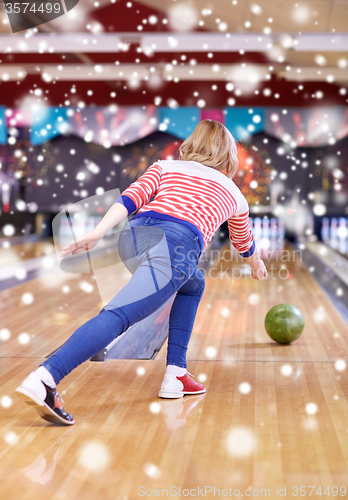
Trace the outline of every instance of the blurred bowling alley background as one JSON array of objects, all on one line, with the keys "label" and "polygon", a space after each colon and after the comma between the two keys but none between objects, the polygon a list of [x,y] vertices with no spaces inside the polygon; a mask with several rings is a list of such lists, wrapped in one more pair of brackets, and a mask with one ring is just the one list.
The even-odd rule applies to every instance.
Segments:
[{"label": "blurred bowling alley background", "polygon": [[[346,495],[348,467],[348,259],[348,2],[344,0],[166,0],[64,0],[64,14],[57,12],[62,0],[57,0],[53,18],[35,23],[18,12],[18,2],[0,2],[0,499],[105,500],[132,500],[139,497],[138,487],[155,488],[211,486],[240,489],[240,496],[260,497],[264,488],[270,488],[269,498],[277,498],[277,488],[287,487],[287,498],[315,484],[314,498]],[[168,319],[172,299],[147,319],[133,326],[63,380],[59,387],[66,409],[73,414],[77,424],[65,434],[44,421],[15,397],[15,387],[66,341],[78,327],[96,315],[131,277],[117,256],[117,240],[122,224],[109,232],[94,253],[60,264],[60,247],[94,228],[118,195],[159,159],[177,159],[179,147],[203,118],[221,121],[238,141],[239,170],[233,178],[250,205],[250,225],[268,271],[267,280],[251,280],[250,269],[229,242],[227,224],[220,226],[198,264],[206,276],[206,288],[199,308],[188,351],[188,369],[208,392],[198,398],[164,401],[157,397],[165,366]],[[303,313],[305,328],[292,344],[280,345],[268,336],[263,322],[268,311],[281,304],[290,304]]]},{"label": "blurred bowling alley background", "polygon": [[[33,107],[27,117],[24,110],[3,106],[0,110],[2,143],[0,147],[1,217],[0,228],[3,244],[52,237],[52,220],[58,212],[82,199],[114,189],[124,189],[139,176],[157,159],[177,159],[179,145],[201,119],[209,117],[221,119],[239,141],[240,168],[234,179],[245,195],[251,207],[251,223],[257,240],[261,240],[261,248],[272,250],[276,242],[285,238],[295,243],[320,240],[346,257],[348,248],[347,209],[348,177],[346,159],[348,143],[345,107],[315,108],[224,107],[219,109],[203,109],[199,107],[125,106],[114,104],[98,108],[77,102],[75,106],[55,107]],[[79,220],[79,233],[92,229],[103,216],[96,211]],[[62,222],[59,232],[64,240],[69,237],[69,227]]]}]

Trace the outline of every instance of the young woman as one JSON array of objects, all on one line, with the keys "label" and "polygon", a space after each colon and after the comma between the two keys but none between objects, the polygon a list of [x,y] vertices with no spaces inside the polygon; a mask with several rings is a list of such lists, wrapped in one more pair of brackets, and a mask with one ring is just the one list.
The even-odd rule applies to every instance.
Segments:
[{"label": "young woman", "polygon": [[150,315],[175,295],[169,318],[167,365],[159,396],[165,398],[179,398],[185,395],[200,394],[205,392],[203,385],[193,381],[186,369],[186,353],[199,303],[204,292],[204,276],[197,267],[202,251],[222,223],[227,220],[232,244],[251,266],[251,275],[255,280],[266,276],[266,269],[256,250],[249,224],[249,211],[246,199],[231,179],[238,168],[236,143],[230,132],[219,122],[204,119],[197,126],[190,137],[179,147],[180,160],[157,161],[135,182],[123,192],[95,229],[62,249],[61,257],[78,254],[94,247],[107,232],[129,215],[138,210],[120,235],[118,248],[121,258],[133,275],[129,282],[99,314],[77,329],[61,348],[30,374],[16,390],[25,402],[35,406],[41,416],[48,421],[70,425],[74,423],[73,417],[62,408],[56,385],[76,367],[97,353],[133,324]]}]

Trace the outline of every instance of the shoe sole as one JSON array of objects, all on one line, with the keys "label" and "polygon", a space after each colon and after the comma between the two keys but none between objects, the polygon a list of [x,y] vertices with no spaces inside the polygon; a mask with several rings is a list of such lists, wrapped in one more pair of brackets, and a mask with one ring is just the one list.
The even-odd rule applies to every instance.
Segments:
[{"label": "shoe sole", "polygon": [[41,418],[51,423],[63,425],[71,425],[75,424],[75,421],[68,421],[63,419],[52,410],[46,403],[39,400],[36,396],[26,389],[22,387],[18,387],[15,391],[20,399],[28,405],[30,406],[34,406]]},{"label": "shoe sole", "polygon": [[205,388],[204,390],[192,392],[172,392],[159,390],[159,397],[167,399],[176,399],[184,397],[186,395],[197,395],[206,393],[206,392]]}]

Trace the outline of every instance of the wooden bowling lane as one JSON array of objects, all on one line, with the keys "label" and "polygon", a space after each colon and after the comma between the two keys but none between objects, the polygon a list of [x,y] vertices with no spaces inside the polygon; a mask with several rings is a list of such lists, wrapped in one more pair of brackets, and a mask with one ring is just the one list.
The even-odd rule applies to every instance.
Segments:
[{"label": "wooden bowling lane", "polygon": [[[0,344],[1,348],[0,357],[44,357],[60,346],[79,326],[97,314],[102,307],[100,296],[95,282],[90,275],[73,275],[58,271],[24,283],[0,292]],[[1,332],[4,328],[9,332],[4,336]]]},{"label": "wooden bowling lane", "polygon": [[0,242],[0,259],[1,267],[16,263],[19,263],[24,260],[47,255],[51,255],[55,253],[54,247],[52,238],[35,242],[31,242],[16,244],[11,244],[11,238]]},{"label": "wooden bowling lane", "polygon": [[[298,487],[311,485],[333,492],[348,486],[348,438],[347,369],[337,369],[334,361],[347,359],[347,327],[300,260],[296,260],[288,265],[292,277],[254,281],[248,276],[233,282],[226,271],[230,264],[222,261],[218,279],[213,275],[207,278],[207,288],[200,307],[189,350],[189,371],[207,387],[207,395],[176,400],[160,400],[157,396],[165,368],[164,347],[155,360],[109,360],[103,363],[85,362],[59,384],[65,407],[75,417],[76,425],[70,428],[51,426],[14,395],[14,390],[28,373],[37,368],[47,354],[62,344],[77,327],[98,312],[101,305],[97,284],[90,276],[53,273],[0,293],[1,329],[8,328],[12,336],[0,342],[0,498],[16,499],[93,500],[97,498],[131,500],[138,498],[144,487],[150,490],[176,488],[187,489],[208,488],[206,498],[213,498],[210,487],[237,490],[253,499],[261,496],[261,489],[269,491],[268,498],[277,498],[276,487],[287,488],[287,497]],[[304,312],[306,328],[301,338],[291,346],[279,346],[269,340],[263,329],[263,319],[268,309],[279,302],[291,302]],[[21,298],[26,292],[33,295],[33,303],[25,304]],[[19,336],[23,332],[29,333],[29,343],[20,343]],[[282,263],[269,262],[267,267],[274,265],[278,270]],[[69,293],[64,293],[63,286],[69,286]],[[341,361],[338,368],[345,368]]]},{"label": "wooden bowling lane", "polygon": [[[163,373],[165,361],[113,360],[102,363],[87,363],[79,367],[60,384],[65,406],[75,417],[76,425],[70,428],[53,426],[40,419],[32,409],[16,398],[12,392],[25,375],[36,367],[37,359],[7,359],[8,369],[0,372],[0,497],[9,500],[47,500],[137,499],[144,487],[148,490],[176,488],[186,489],[211,488],[240,490],[240,497],[249,488],[256,491],[254,495],[247,493],[252,499],[261,496],[261,489],[269,491],[268,498],[276,499],[276,487],[287,488],[287,498],[298,487],[311,485],[318,489],[347,487],[348,471],[348,380],[346,371],[338,373],[331,363],[289,362],[290,369],[285,376],[281,370],[282,363],[261,362],[195,361],[190,364],[195,375],[206,382],[207,395],[176,400],[161,400],[156,397]],[[240,391],[242,382],[250,385],[250,391]],[[206,498],[215,498],[211,492]]]},{"label": "wooden bowling lane", "polygon": [[13,357],[45,357],[65,342],[78,327],[99,313],[104,304],[113,297],[114,293],[126,283],[129,277],[129,272],[117,265],[112,268],[108,267],[97,271],[93,274],[72,274],[58,270],[41,277],[19,284],[14,287],[0,291],[0,358]]},{"label": "wooden bowling lane", "polygon": [[[240,276],[240,263],[230,262],[227,253],[224,260],[216,261],[206,277],[206,289],[198,313],[188,351],[188,361],[212,359],[228,361],[266,361],[293,362],[302,361],[335,362],[338,358],[348,360],[348,326],[301,260],[299,253],[293,254],[284,254],[283,259],[266,261],[269,274],[267,280],[253,281],[249,275]],[[278,303],[290,303],[302,310],[305,320],[305,329],[301,337],[291,345],[278,345],[269,338],[264,329],[264,319],[269,309]],[[166,355],[166,342],[156,358],[163,359]]]},{"label": "wooden bowling lane", "polygon": [[[342,358],[347,360],[348,344],[347,326],[339,314],[306,267],[297,256],[294,262],[268,262],[269,278],[263,281],[254,281],[248,275],[232,280],[232,271],[237,278],[240,264],[230,264],[227,256],[224,262],[216,262],[206,279],[207,285],[199,310],[188,352],[188,361],[213,359],[231,361],[311,361],[332,362]],[[86,274],[71,274],[58,271],[0,292],[0,330],[9,329],[10,337],[3,340],[0,334],[0,357],[44,357],[61,345],[79,326],[97,314],[102,307],[102,299],[111,299],[115,280],[110,278],[115,273],[119,285],[128,279],[116,264],[114,273],[104,267],[93,276]],[[282,302],[291,303],[300,308],[305,317],[306,325],[304,333],[292,346],[281,346],[269,340],[263,325],[265,315],[272,306]],[[288,266],[291,276],[284,280],[285,270],[279,272],[282,265]],[[163,359],[166,353],[166,342],[157,357]]]}]

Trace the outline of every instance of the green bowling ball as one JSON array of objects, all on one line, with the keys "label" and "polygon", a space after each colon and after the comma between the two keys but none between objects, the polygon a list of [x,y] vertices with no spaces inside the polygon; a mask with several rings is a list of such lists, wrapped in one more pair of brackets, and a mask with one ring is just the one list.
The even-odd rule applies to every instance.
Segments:
[{"label": "green bowling ball", "polygon": [[279,304],[270,309],[265,318],[265,329],[270,338],[276,342],[282,344],[289,344],[299,338],[303,331],[305,324],[304,318],[300,310],[291,304]]}]

